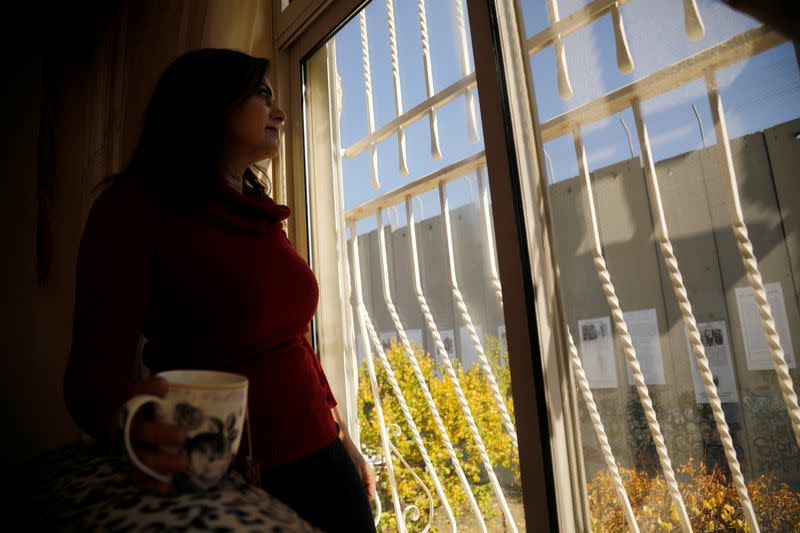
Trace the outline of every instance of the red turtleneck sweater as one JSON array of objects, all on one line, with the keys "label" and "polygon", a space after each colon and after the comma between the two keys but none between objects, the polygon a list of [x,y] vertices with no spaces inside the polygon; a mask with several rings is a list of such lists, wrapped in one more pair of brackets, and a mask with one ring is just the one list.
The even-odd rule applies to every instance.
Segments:
[{"label": "red turtleneck sweater", "polygon": [[215,185],[209,198],[188,213],[164,214],[142,187],[123,177],[99,196],[92,207],[79,249],[73,345],[65,379],[65,396],[74,420],[90,435],[101,439],[110,416],[131,394],[131,370],[140,333],[147,338],[142,360],[152,373],[170,369],[189,368],[222,370],[245,374],[250,380],[249,406],[255,460],[263,467],[278,466],[307,456],[331,443],[338,433],[330,410],[336,403],[316,355],[304,336],[318,303],[318,284],[306,261],[295,252],[280,223],[290,215],[290,209],[269,199],[243,194],[224,184]]}]

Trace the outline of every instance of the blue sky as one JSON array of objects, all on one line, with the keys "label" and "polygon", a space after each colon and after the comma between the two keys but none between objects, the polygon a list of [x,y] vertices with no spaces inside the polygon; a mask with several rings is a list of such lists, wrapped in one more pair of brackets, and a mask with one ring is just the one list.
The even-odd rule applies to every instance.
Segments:
[{"label": "blue sky", "polygon": [[[564,40],[574,96],[566,101],[558,97],[553,47],[546,48],[530,58],[539,113],[543,121],[758,25],[754,20],[731,10],[716,0],[697,0],[707,35],[698,42],[689,41],[683,30],[682,2],[678,0],[633,0],[621,8],[635,69],[630,75],[621,74],[617,68],[612,25],[608,14]],[[459,97],[437,111],[443,160],[435,161],[431,155],[427,116],[406,128],[408,177],[400,174],[396,135],[378,144],[380,191],[371,187],[368,151],[355,158],[343,160],[346,209],[370,200],[484,148],[482,140],[476,143],[469,138],[465,98]],[[800,116],[800,75],[793,47],[788,43],[717,73],[732,139]],[[699,148],[702,143],[692,104],[696,105],[709,146],[715,142],[704,81],[699,80],[643,103],[643,111],[657,160]],[[346,148],[368,133],[358,20],[356,16],[336,35],[337,67],[342,80],[343,108],[341,119],[341,143]],[[366,5],[376,129],[395,118],[395,110],[385,1],[379,0]],[[416,0],[394,0],[404,111],[426,99]],[[426,0],[435,92],[443,89],[461,78],[455,9],[452,0]],[[630,148],[620,118],[631,128],[634,156],[640,153],[631,110],[627,110],[583,128],[590,169],[599,168],[630,157]],[[561,180],[578,174],[571,135],[546,142],[545,149],[551,158],[555,175],[549,179]],[[533,36],[548,25],[545,0],[521,0],[526,36]],[[451,209],[476,199],[475,178],[470,176],[448,184],[447,191]],[[424,217],[436,216],[440,208],[436,191],[423,195]],[[558,0],[562,18],[590,0]],[[404,207],[400,204],[389,216],[396,225],[405,225]],[[374,216],[358,224],[359,233],[375,228]],[[480,131],[479,95],[474,91]],[[472,49],[468,50],[472,69]]]}]

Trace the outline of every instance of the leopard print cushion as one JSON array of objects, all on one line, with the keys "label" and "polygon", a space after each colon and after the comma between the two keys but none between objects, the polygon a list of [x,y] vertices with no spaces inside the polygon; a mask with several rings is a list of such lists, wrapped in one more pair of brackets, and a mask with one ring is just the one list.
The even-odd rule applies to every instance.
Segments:
[{"label": "leopard print cushion", "polygon": [[233,469],[219,486],[206,492],[163,497],[149,494],[138,489],[130,483],[130,462],[125,455],[102,453],[92,443],[79,443],[56,448],[36,458],[30,465],[23,476],[22,492],[27,495],[26,509],[21,509],[32,527],[28,530],[90,533],[95,532],[181,532],[185,531],[299,533],[320,531],[306,523],[291,509],[259,488],[249,484]]}]

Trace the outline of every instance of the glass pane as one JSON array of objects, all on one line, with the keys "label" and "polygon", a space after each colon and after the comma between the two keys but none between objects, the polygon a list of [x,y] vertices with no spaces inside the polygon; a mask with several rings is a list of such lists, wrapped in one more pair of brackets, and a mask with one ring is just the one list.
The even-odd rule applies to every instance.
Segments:
[{"label": "glass pane", "polygon": [[[518,0],[528,41],[542,45],[530,51],[531,81],[539,117],[562,302],[588,388],[578,391],[579,416],[589,512],[593,531],[623,531],[631,527],[624,510],[626,497],[641,531],[681,531],[681,509],[695,531],[741,531],[757,522],[762,531],[796,531],[800,520],[800,427],[793,427],[787,407],[800,388],[795,352],[800,344],[800,219],[797,215],[800,195],[795,173],[800,166],[800,79],[796,47],[720,2],[697,1],[706,33],[694,41],[685,33],[685,1],[632,0],[621,6],[622,27],[615,27],[611,1],[598,14],[552,40],[548,36],[548,0]],[[615,35],[624,32],[635,69],[624,74],[617,56],[626,54]],[[766,342],[763,313],[774,322],[782,351]],[[747,233],[738,230],[730,208],[734,195],[739,198]],[[756,274],[762,279],[770,313],[752,295]],[[783,358],[789,374],[782,390],[774,361]],[[557,1],[563,14],[580,10],[586,2]],[[731,188],[723,147],[728,143],[735,182]],[[626,492],[615,490],[613,465],[617,465]],[[642,382],[636,387],[631,367],[640,366]],[[670,491],[669,470],[675,473],[677,491]],[[709,367],[706,382],[699,368],[705,359]],[[719,95],[725,123],[720,121],[715,93]],[[590,418],[590,396],[600,419]],[[715,391],[720,400],[715,409],[708,392]],[[744,484],[737,487],[734,472],[740,470]],[[570,82],[572,98],[564,93],[565,79]],[[611,446],[604,449],[599,439],[605,436]],[[647,179],[651,161],[656,175]]]},{"label": "glass pane", "polygon": [[[398,531],[398,515],[408,531],[450,531],[454,521],[457,531],[525,531],[500,281],[498,277],[477,89],[470,77],[473,71],[469,27],[464,0],[420,3],[412,0],[373,1],[353,17],[305,64],[306,94],[306,133],[312,205],[329,203],[314,182],[328,175],[341,186],[340,218],[345,228],[341,255],[324,259],[341,262],[349,276],[352,348],[345,356],[357,376],[356,402],[361,448],[377,469],[382,510],[378,530]],[[321,132],[325,122],[319,120],[319,89],[325,85],[337,96],[330,133]],[[334,154],[327,169],[318,165],[326,154]],[[445,99],[445,90],[455,85],[458,89]],[[327,64],[328,77],[320,73],[321,64]],[[334,139],[332,150],[324,144],[329,137]],[[388,135],[375,136],[389,124]],[[422,28],[420,5],[425,8]],[[416,510],[402,513],[411,504]]]}]

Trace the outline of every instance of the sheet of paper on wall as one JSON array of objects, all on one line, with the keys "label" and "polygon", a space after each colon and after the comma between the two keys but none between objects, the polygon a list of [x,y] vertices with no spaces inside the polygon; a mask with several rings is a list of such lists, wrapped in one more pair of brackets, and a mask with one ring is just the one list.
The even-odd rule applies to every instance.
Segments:
[{"label": "sheet of paper on wall", "polygon": [[[454,330],[450,329],[444,329],[439,331],[446,353],[452,362],[455,355],[455,339]],[[437,348],[435,358],[437,366],[442,363],[440,355]]]},{"label": "sheet of paper on wall", "polygon": [[[625,311],[623,314],[646,384],[651,385],[664,385],[665,381],[660,338],[656,310],[652,308],[643,310]],[[632,374],[626,364],[627,377],[629,386],[634,384]]]},{"label": "sheet of paper on wall", "polygon": [[[459,328],[459,337],[461,353],[460,354],[463,367],[465,371],[469,369],[475,364],[479,362],[479,356],[473,340],[467,327],[463,326]],[[481,349],[483,349],[482,328],[479,326],[474,326],[478,337]]]},{"label": "sheet of paper on wall", "polygon": [[409,329],[405,331],[407,337],[411,343],[412,349],[417,348],[415,349],[423,350],[424,347],[423,334],[421,329]]},{"label": "sheet of paper on wall", "polygon": [[355,343],[357,358],[357,363],[359,367],[364,359],[364,346],[362,338],[360,335],[355,335]]},{"label": "sheet of paper on wall", "polygon": [[603,388],[616,388],[618,384],[611,331],[611,322],[609,316],[578,320],[578,333],[581,360],[590,388],[596,389]]},{"label": "sheet of paper on wall", "polygon": [[[748,369],[753,370],[774,370],[772,358],[758,311],[757,305],[752,292],[752,287],[736,287],[735,292]],[[788,366],[792,369],[796,367],[795,357],[787,317],[783,294],[780,283],[767,283],[765,287],[772,314]]]},{"label": "sheet of paper on wall", "polygon": [[393,342],[399,344],[399,341],[397,333],[393,331],[389,332],[382,332],[379,334],[384,351],[390,350]]},{"label": "sheet of paper on wall", "polygon": [[[725,321],[715,321],[697,324],[700,336],[717,391],[718,396],[723,403],[739,402],[734,374],[729,340]],[[693,378],[696,403],[709,403],[705,388],[687,332],[685,331],[689,357]]]}]

